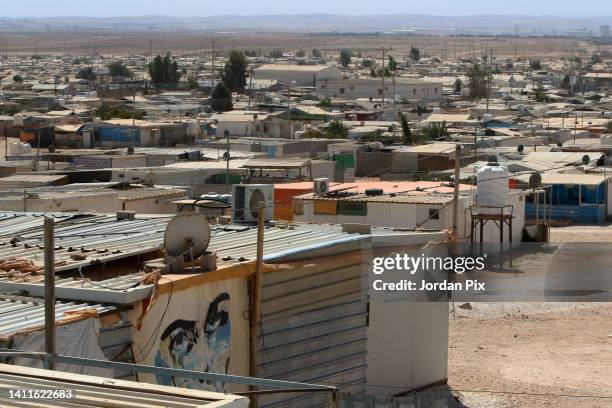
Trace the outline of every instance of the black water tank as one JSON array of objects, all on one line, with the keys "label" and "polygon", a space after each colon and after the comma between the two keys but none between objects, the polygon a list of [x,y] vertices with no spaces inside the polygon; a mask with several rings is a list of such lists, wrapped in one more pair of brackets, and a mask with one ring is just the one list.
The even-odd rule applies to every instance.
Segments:
[{"label": "black water tank", "polygon": [[379,196],[384,194],[384,193],[383,189],[377,188],[370,188],[365,190],[365,194],[368,196]]}]

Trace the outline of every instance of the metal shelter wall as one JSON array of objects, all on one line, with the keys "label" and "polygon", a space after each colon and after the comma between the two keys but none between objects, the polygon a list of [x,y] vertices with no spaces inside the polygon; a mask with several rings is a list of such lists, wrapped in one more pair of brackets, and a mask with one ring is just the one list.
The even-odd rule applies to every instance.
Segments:
[{"label": "metal shelter wall", "polygon": [[[262,322],[259,355],[258,376],[275,379],[308,381],[329,385],[339,385],[343,391],[355,394],[364,394],[366,374],[367,320],[368,309],[366,299],[363,294],[364,279],[359,256],[347,256],[341,255],[321,258],[309,264],[302,264],[294,269],[264,274],[262,293]],[[320,393],[267,394],[259,397],[260,408],[285,407],[323,407],[326,396]]]}]

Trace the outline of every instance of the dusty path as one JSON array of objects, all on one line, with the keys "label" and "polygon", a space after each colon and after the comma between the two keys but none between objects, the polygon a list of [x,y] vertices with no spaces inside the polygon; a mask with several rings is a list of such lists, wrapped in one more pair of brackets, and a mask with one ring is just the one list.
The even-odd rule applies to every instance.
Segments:
[{"label": "dusty path", "polygon": [[[476,408],[536,407],[593,408],[612,407],[612,304],[608,303],[472,303],[472,311],[455,307],[455,317],[451,316],[449,339],[449,385],[466,406]],[[572,226],[554,229],[551,233],[552,240],[558,242],[612,242],[612,226]],[[543,255],[532,261],[531,273],[536,274],[551,257]]]}]

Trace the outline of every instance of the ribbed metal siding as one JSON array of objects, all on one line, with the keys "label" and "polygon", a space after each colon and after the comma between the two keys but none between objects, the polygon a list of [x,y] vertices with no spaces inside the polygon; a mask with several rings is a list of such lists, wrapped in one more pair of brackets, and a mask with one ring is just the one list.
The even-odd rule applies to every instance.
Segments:
[{"label": "ribbed metal siding", "polygon": [[[362,297],[362,278],[360,265],[333,267],[331,262],[326,268],[316,267],[264,274],[262,296],[263,342],[260,342],[258,375],[268,378],[302,381],[322,384],[341,385],[344,392],[362,393],[366,379],[367,304]],[[324,404],[325,394],[317,393],[260,395],[260,407],[319,407]]]}]

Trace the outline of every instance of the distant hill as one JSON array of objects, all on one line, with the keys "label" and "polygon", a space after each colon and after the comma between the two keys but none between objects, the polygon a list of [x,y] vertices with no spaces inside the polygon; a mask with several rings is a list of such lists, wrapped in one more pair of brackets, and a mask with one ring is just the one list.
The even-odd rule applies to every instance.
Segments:
[{"label": "distant hill", "polygon": [[205,17],[142,16],[130,17],[82,17],[12,18],[0,17],[0,31],[25,31],[108,30],[145,31],[149,30],[168,31],[274,31],[297,32],[382,32],[402,30],[409,32],[472,34],[480,33],[497,34],[514,34],[517,27],[521,35],[561,33],[578,30],[587,32],[591,29],[596,36],[599,32],[599,25],[612,25],[612,17],[563,17],[547,16],[501,15],[442,16],[418,14],[371,15],[367,16],[320,14],[286,15],[225,15]]}]

